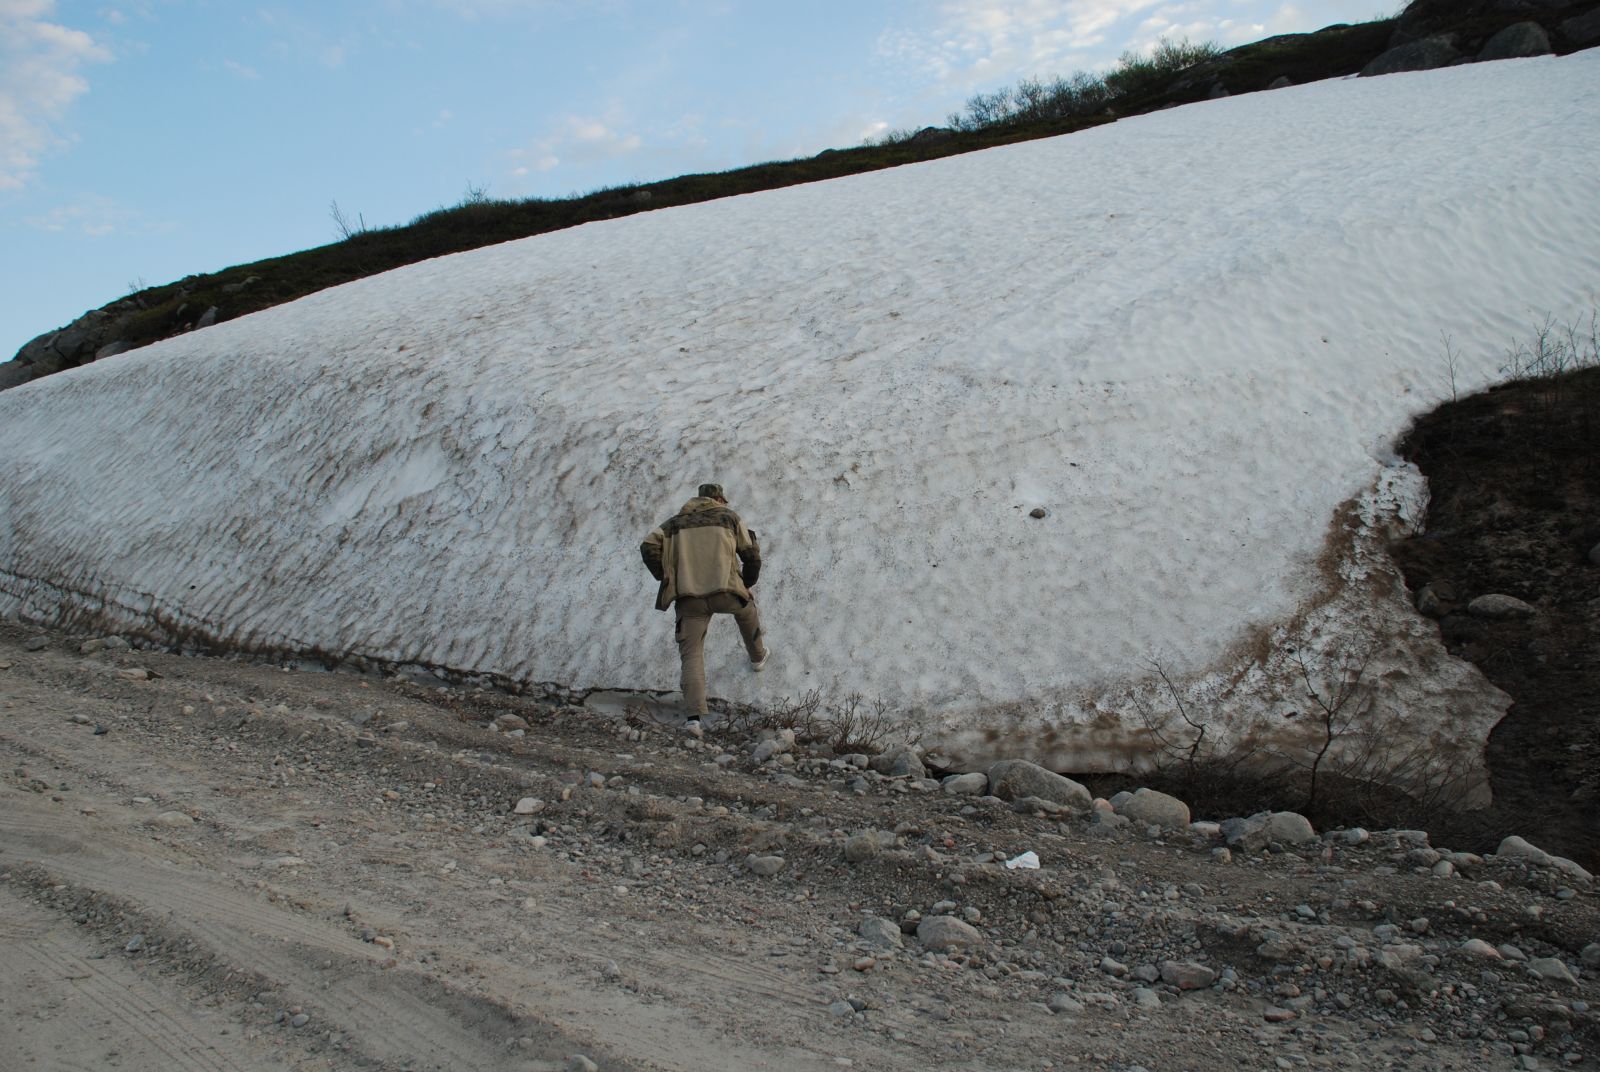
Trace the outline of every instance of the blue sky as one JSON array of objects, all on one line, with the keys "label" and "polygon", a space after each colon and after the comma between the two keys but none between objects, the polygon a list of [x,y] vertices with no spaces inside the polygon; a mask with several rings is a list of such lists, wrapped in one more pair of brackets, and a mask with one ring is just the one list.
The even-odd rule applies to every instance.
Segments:
[{"label": "blue sky", "polygon": [[860,143],[891,129],[942,123],[969,95],[1030,77],[1102,69],[1126,49],[1146,49],[1163,35],[1233,44],[1393,13],[1391,0],[723,0],[351,0],[340,2],[169,0],[76,3],[54,0],[0,0],[0,361],[24,343],[131,289],[326,243],[337,235],[329,203],[373,226],[400,223],[482,187],[493,197],[563,196],[609,185],[799,156]]}]

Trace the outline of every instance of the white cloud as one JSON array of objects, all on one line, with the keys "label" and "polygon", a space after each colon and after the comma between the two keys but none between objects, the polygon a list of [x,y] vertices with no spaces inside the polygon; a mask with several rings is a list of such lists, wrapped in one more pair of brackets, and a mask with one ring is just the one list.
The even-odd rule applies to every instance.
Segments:
[{"label": "white cloud", "polygon": [[58,127],[73,102],[90,88],[80,69],[89,63],[110,60],[111,54],[85,33],[47,20],[54,14],[55,0],[0,0],[0,190],[19,189],[31,179],[43,154],[69,140]]},{"label": "white cloud", "polygon": [[887,57],[914,65],[933,77],[942,88],[965,92],[979,85],[1023,77],[1069,73],[1072,69],[1100,65],[1113,58],[1120,48],[1108,46],[1108,32],[1121,21],[1159,5],[1160,0],[998,0],[944,0],[932,31],[924,33],[893,32],[880,40],[880,52]]},{"label": "white cloud", "polygon": [[258,80],[262,77],[259,72],[253,68],[230,59],[223,61],[223,68],[241,79],[250,80]]},{"label": "white cloud", "polygon": [[31,228],[53,233],[71,233],[93,238],[105,237],[117,233],[146,233],[164,228],[155,226],[138,212],[124,207],[106,197],[89,194],[69,204],[58,206],[43,213],[27,217],[23,222]]},{"label": "white cloud", "polygon": [[565,163],[582,164],[614,159],[635,154],[644,147],[641,135],[618,129],[615,123],[595,118],[569,115],[557,121],[553,130],[528,147],[511,151],[510,156],[516,163],[513,174],[524,177],[532,171],[543,172],[551,171]]}]

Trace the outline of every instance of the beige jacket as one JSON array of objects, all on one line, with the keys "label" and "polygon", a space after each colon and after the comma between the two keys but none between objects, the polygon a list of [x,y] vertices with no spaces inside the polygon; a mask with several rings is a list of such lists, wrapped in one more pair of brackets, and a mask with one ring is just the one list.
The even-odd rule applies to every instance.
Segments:
[{"label": "beige jacket", "polygon": [[746,601],[751,599],[750,587],[757,582],[761,563],[760,552],[754,536],[735,512],[714,499],[697,497],[688,501],[676,515],[652,531],[639,547],[646,566],[660,583],[656,605],[658,610],[667,610],[675,600],[730,593]]}]

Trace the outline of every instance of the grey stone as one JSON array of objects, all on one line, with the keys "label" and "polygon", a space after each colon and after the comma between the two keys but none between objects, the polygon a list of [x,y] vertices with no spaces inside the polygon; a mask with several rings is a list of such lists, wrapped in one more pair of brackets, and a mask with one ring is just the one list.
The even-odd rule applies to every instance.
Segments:
[{"label": "grey stone", "polygon": [[1521,860],[1537,866],[1551,867],[1585,883],[1593,882],[1593,876],[1574,861],[1547,853],[1518,836],[1513,835],[1504,839],[1497,848],[1495,855],[1497,859]]},{"label": "grey stone", "polygon": [[1046,1003],[1051,1012],[1058,1015],[1080,1013],[1084,1010],[1084,1005],[1064,992],[1056,992]]},{"label": "grey stone", "polygon": [[1477,58],[1481,61],[1492,61],[1545,55],[1552,52],[1551,44],[1547,33],[1539,23],[1528,21],[1511,25],[1494,34],[1480,51]]},{"label": "grey stone", "polygon": [[1600,943],[1590,943],[1584,947],[1580,953],[1580,959],[1584,966],[1593,968],[1600,967]]},{"label": "grey stone", "polygon": [[988,788],[988,775],[982,772],[967,773],[947,776],[941,783],[941,787],[946,794],[957,795],[980,795],[986,793]]},{"label": "grey stone", "polygon": [[1293,812],[1272,813],[1258,813],[1250,817],[1228,819],[1221,824],[1221,832],[1229,847],[1251,853],[1257,852],[1274,842],[1296,845],[1317,839],[1310,821]]},{"label": "grey stone", "polygon": [[1521,600],[1509,595],[1498,593],[1493,593],[1476,597],[1468,603],[1468,611],[1472,616],[1490,620],[1507,620],[1527,618],[1534,615],[1535,608]]},{"label": "grey stone", "polygon": [[1530,959],[1526,966],[1529,972],[1546,981],[1567,985],[1575,985],[1577,981],[1564,962],[1556,957]]},{"label": "grey stone", "polygon": [[1315,829],[1308,819],[1294,812],[1283,811],[1270,814],[1268,821],[1269,840],[1291,845],[1298,845],[1317,840]]},{"label": "grey stone", "polygon": [[858,925],[857,932],[867,943],[880,948],[900,948],[903,943],[901,926],[895,922],[879,917],[868,917]]},{"label": "grey stone", "polygon": [[746,857],[745,866],[753,873],[762,877],[771,877],[782,871],[786,865],[785,859],[780,856],[772,855],[758,855],[752,854]]},{"label": "grey stone", "polygon": [[306,1026],[310,1020],[309,1014],[302,1012],[295,1015],[289,1020],[291,1027],[296,1028],[300,1028]]},{"label": "grey stone", "polygon": [[142,951],[145,947],[145,940],[143,934],[134,934],[124,946],[124,951],[131,953]]},{"label": "grey stone", "polygon": [[983,941],[982,933],[966,922],[949,915],[937,915],[920,920],[916,930],[916,936],[925,949],[938,951],[959,950],[981,945]]},{"label": "grey stone", "polygon": [[892,777],[909,777],[919,779],[927,777],[926,769],[917,750],[909,745],[899,745],[869,759],[869,767],[877,773]]},{"label": "grey stone", "polygon": [[1164,793],[1146,788],[1140,788],[1117,808],[1117,813],[1133,821],[1155,825],[1168,830],[1181,830],[1187,828],[1191,820],[1190,809],[1183,801]]},{"label": "grey stone", "polygon": [[1501,954],[1496,948],[1484,940],[1475,938],[1465,941],[1459,948],[1461,952],[1476,957],[1497,960],[1501,959]]},{"label": "grey stone", "polygon": [[830,1015],[837,1017],[845,1017],[853,1015],[856,1011],[853,1005],[849,1001],[840,1000],[834,1002],[827,1006],[827,1010]]},{"label": "grey stone", "polygon": [[195,328],[199,329],[212,326],[217,322],[218,312],[217,307],[213,306],[207,309],[195,323]]},{"label": "grey stone", "polygon": [[1289,87],[1295,84],[1288,76],[1284,75],[1275,79],[1264,88],[1270,91]]},{"label": "grey stone", "polygon": [[1031,796],[1020,797],[1011,803],[1013,812],[1020,814],[1032,814],[1041,812],[1048,815],[1068,814],[1073,813],[1075,809],[1067,805]]},{"label": "grey stone", "polygon": [[22,644],[23,649],[28,652],[36,652],[41,651],[48,647],[50,642],[48,637],[41,635],[28,638]]},{"label": "grey stone", "polygon": [[[1600,543],[1598,543],[1590,549],[1587,556],[1589,561],[1593,564],[1600,565]],[[1593,13],[1600,16],[1600,7]]]},{"label": "grey stone", "polygon": [[1145,987],[1134,987],[1131,993],[1135,1006],[1142,1009],[1155,1009],[1161,1006],[1160,996],[1154,991]]},{"label": "grey stone", "polygon": [[1090,826],[1097,832],[1109,832],[1119,830],[1130,826],[1132,822],[1129,818],[1109,811],[1093,809],[1090,816]]},{"label": "grey stone", "polygon": [[1160,967],[1160,977],[1163,982],[1183,990],[1203,989],[1212,985],[1217,980],[1215,971],[1204,965],[1193,962],[1164,961]]},{"label": "grey stone", "polygon": [[24,384],[34,378],[33,366],[18,360],[11,360],[0,365],[0,392]]},{"label": "grey stone", "polygon": [[97,361],[126,352],[132,348],[130,344],[123,340],[117,340],[103,346],[96,350],[93,356],[93,360]]},{"label": "grey stone", "polygon": [[1370,62],[1359,72],[1361,77],[1367,77],[1435,69],[1455,64],[1464,58],[1447,36],[1434,36],[1400,45],[1387,51]]},{"label": "grey stone", "polygon": [[1025,760],[1004,760],[992,765],[988,772],[990,790],[993,795],[1003,800],[1011,801],[1030,796],[1068,806],[1080,812],[1088,812],[1094,799],[1087,789],[1079,783]]},{"label": "grey stone", "polygon": [[567,1066],[567,1072],[598,1072],[598,1065],[586,1055],[579,1053],[570,1056]]},{"label": "grey stone", "polygon": [[[1564,39],[1575,45],[1586,46],[1600,41],[1600,6],[1588,12],[1567,19],[1558,24],[1558,30]],[[1600,551],[1600,545],[1597,545],[1596,552],[1591,552],[1591,557]],[[1594,560],[1600,563],[1600,557]]]},{"label": "grey stone", "polygon": [[150,824],[171,829],[179,829],[193,826],[194,820],[188,815],[179,811],[167,811],[159,814],[150,820]]}]

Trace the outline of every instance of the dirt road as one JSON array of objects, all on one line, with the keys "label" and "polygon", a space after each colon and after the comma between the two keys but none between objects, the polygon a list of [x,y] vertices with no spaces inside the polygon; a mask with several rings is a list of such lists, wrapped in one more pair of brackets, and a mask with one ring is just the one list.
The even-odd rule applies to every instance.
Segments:
[{"label": "dirt road", "polygon": [[[149,653],[0,624],[0,1069],[569,1069],[749,1070],[1386,1068],[1591,1067],[1599,977],[1582,953],[1600,934],[1600,914],[1589,886],[1553,869],[1459,858],[1452,878],[1435,877],[1439,850],[1392,832],[1222,858],[1214,836],[1015,811],[994,798],[948,794],[930,779],[881,777],[844,758],[797,748],[756,764],[746,739],[696,738],[636,716],[424,682]],[[917,939],[917,918],[951,917],[954,947]],[[1001,863],[1031,849],[1041,869],[1009,870]]]}]

